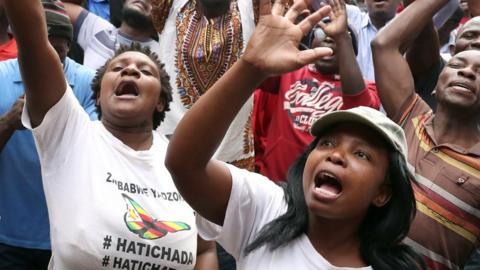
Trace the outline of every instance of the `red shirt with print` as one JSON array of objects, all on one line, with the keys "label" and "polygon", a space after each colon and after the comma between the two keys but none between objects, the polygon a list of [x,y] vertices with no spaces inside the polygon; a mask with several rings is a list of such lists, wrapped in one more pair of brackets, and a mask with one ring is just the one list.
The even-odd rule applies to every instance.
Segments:
[{"label": "red shirt with print", "polygon": [[312,124],[326,113],[342,109],[347,109],[358,106],[368,106],[379,110],[380,103],[375,84],[370,82],[366,82],[367,87],[359,93],[353,96],[343,94],[338,76],[326,76],[317,72],[312,64],[290,73],[268,79],[256,91],[254,95],[253,127],[254,131],[256,168],[258,172],[266,176],[273,181],[282,181],[286,179],[286,174],[291,164],[303,152],[313,139],[309,132]]},{"label": "red shirt with print", "polygon": [[17,53],[18,55],[16,40],[15,40],[12,35],[10,38],[12,38],[7,43],[3,44],[0,45],[0,61],[2,61],[10,59],[17,58]]}]

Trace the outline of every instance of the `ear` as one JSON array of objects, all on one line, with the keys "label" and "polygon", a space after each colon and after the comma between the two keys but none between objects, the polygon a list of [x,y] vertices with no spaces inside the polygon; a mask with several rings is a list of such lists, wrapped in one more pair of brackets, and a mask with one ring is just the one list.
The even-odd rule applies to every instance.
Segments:
[{"label": "ear", "polygon": [[383,184],[380,188],[378,193],[374,198],[372,202],[373,205],[380,208],[381,207],[388,203],[391,197],[391,188],[389,185]]},{"label": "ear", "polygon": [[450,44],[448,48],[449,48],[450,55],[453,56],[455,55],[455,45],[451,44]]},{"label": "ear", "polygon": [[95,102],[96,104],[96,106],[100,106],[100,93],[101,92],[97,93]]},{"label": "ear", "polygon": [[161,96],[160,96],[155,108],[156,108],[156,111],[159,112],[163,112],[165,107],[165,102]]}]

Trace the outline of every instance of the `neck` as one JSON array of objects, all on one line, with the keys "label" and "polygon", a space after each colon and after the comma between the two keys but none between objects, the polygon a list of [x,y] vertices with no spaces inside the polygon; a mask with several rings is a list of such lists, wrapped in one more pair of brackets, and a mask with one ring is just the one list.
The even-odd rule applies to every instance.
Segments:
[{"label": "neck", "polygon": [[360,241],[358,238],[358,229],[361,223],[357,220],[334,220],[334,221],[316,217],[311,217],[309,223],[309,229],[307,235],[312,244],[318,252],[332,264],[338,267],[363,267],[367,265],[362,258],[360,252]]},{"label": "neck", "polygon": [[136,151],[141,151],[150,149],[153,143],[152,127],[150,126],[146,127],[145,125],[133,127],[120,127],[109,122],[102,118],[102,123],[107,130],[114,136],[125,144],[131,148]]},{"label": "neck", "polygon": [[467,149],[478,143],[480,139],[479,121],[476,114],[459,114],[457,109],[454,114],[439,105],[433,120],[433,128],[436,140],[439,144],[448,143],[454,143],[463,148]]},{"label": "neck", "polygon": [[371,23],[375,26],[377,30],[379,30],[385,26],[385,25],[389,20],[384,19],[382,18],[378,18],[370,17],[370,19]]},{"label": "neck", "polygon": [[204,6],[200,1],[198,2],[197,3],[197,7],[201,14],[207,18],[208,19],[219,17],[227,13],[230,6],[230,3],[222,5],[216,5],[213,7],[208,7]]},{"label": "neck", "polygon": [[154,34],[154,29],[152,28],[139,29],[132,27],[125,22],[122,22],[120,27],[119,28],[119,32],[136,41],[145,41],[151,38]]}]

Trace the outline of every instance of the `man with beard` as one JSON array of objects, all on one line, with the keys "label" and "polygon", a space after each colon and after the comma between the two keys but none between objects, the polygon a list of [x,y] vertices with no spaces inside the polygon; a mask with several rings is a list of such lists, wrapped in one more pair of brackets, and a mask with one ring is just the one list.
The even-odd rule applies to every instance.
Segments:
[{"label": "man with beard", "polygon": [[6,60],[9,59],[16,58],[17,54],[17,49],[16,42],[12,35],[8,32],[8,26],[9,26],[8,22],[3,6],[3,0],[0,0],[0,61]]},{"label": "man with beard", "polygon": [[120,27],[116,28],[111,23],[96,15],[86,10],[80,5],[82,1],[74,0],[65,0],[65,6],[74,27],[74,40],[81,46],[84,51],[84,65],[96,70],[105,63],[105,61],[114,55],[114,51],[122,45],[129,45],[133,42],[139,42],[143,47],[148,47],[154,51],[158,51],[160,45],[152,37],[156,34],[151,21],[151,5],[150,0],[126,0],[123,6],[122,15],[122,21]]}]

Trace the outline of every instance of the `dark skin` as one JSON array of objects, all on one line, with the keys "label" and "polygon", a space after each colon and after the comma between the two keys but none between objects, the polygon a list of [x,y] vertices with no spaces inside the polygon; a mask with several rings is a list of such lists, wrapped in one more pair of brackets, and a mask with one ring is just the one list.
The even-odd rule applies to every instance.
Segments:
[{"label": "dark skin", "polygon": [[230,7],[231,0],[197,0],[197,6],[199,11],[208,19],[209,19],[221,16],[227,13]]},{"label": "dark skin", "polygon": [[[432,21],[429,21],[422,31],[412,43],[407,52],[407,60],[413,75],[415,78],[423,74],[440,61],[441,57],[439,52],[440,44],[439,38]],[[454,46],[450,48],[451,55],[454,55],[465,50],[475,49],[480,50],[480,18],[476,18],[473,18],[462,26],[459,30]],[[409,0],[404,2],[408,4],[413,1]],[[476,2],[477,7],[480,2]]]},{"label": "dark skin", "polygon": [[[187,113],[179,124],[170,142],[166,160],[166,165],[183,197],[202,216],[219,225],[223,224],[232,186],[232,179],[229,171],[224,163],[211,159],[234,117],[256,88],[266,78],[295,70],[331,54],[331,50],[327,48],[316,48],[302,51],[298,51],[298,44],[304,35],[325,16],[334,16],[330,6],[323,7],[297,24],[294,24],[297,16],[308,7],[306,1],[296,1],[291,8],[285,9],[286,1],[276,1],[272,8],[270,0],[261,0],[260,5],[260,21],[248,44],[244,54],[195,104]],[[308,226],[313,230],[320,228],[329,228],[311,236],[310,240],[319,253],[328,249],[339,251],[334,255],[327,254],[328,258],[338,266],[362,266],[366,263],[361,259],[358,251],[351,252],[357,248],[354,241],[338,241],[336,235],[349,236],[354,235],[359,227],[320,225],[315,221]],[[349,256],[337,256],[346,252]]]},{"label": "dark skin", "polygon": [[[26,105],[28,109],[32,127],[36,127],[41,123],[49,109],[58,102],[65,92],[66,84],[62,64],[58,55],[48,38],[43,7],[38,0],[5,0],[6,11],[17,40],[19,55],[19,62],[23,81],[25,85]],[[155,64],[145,54],[130,52],[123,54],[112,60],[106,73],[102,79],[102,84],[115,85],[126,80],[132,80],[138,88],[138,97],[132,98],[113,97],[111,87],[100,89],[100,102],[102,106],[102,111],[106,111],[102,118],[105,128],[125,144],[135,150],[149,149],[152,142],[152,114],[155,109],[163,109],[163,101],[159,99],[161,88],[154,85],[159,85],[159,72]],[[203,242],[200,238],[197,251],[197,262],[199,266],[194,269],[217,269],[218,265],[216,259],[214,242]],[[130,115],[130,119],[124,119],[117,117],[123,113]],[[37,31],[30,31],[34,26]],[[149,128],[149,136],[145,130]],[[36,46],[30,46],[35,42]]]},{"label": "dark skin", "polygon": [[[440,48],[440,41],[439,43],[437,32],[434,25],[433,20],[430,20],[420,33],[407,49],[403,48],[406,52],[406,58],[414,78],[420,76],[440,61],[440,56],[439,52]],[[405,7],[411,4],[414,0],[404,0]]]},{"label": "dark skin", "polygon": [[370,19],[372,23],[377,29],[381,29],[384,25],[396,15],[396,10],[401,0],[387,0],[382,3],[380,3],[374,0],[366,0],[365,3],[366,4]]},{"label": "dark skin", "polygon": [[480,17],[474,17],[462,26],[459,30],[455,41],[455,45],[452,49],[452,53],[453,55],[466,50],[480,50]]},{"label": "dark skin", "polygon": [[[388,153],[387,146],[380,136],[372,130],[360,124],[352,122],[343,122],[333,126],[319,136],[319,141],[315,149],[309,155],[305,165],[303,176],[303,182],[305,198],[309,211],[309,229],[307,233],[309,239],[320,239],[327,240],[326,244],[313,241],[314,245],[327,260],[335,265],[346,265],[346,261],[357,263],[348,266],[361,267],[366,265],[360,254],[360,240],[356,231],[363,221],[370,206],[380,207],[386,204],[390,198],[390,189],[384,184],[385,176],[388,166]],[[326,202],[315,199],[315,177],[318,171],[327,171],[336,175],[342,182],[342,197],[332,202]]]},{"label": "dark skin", "polygon": [[[419,32],[431,19],[434,14],[448,1],[445,0],[416,0],[379,33],[372,43],[377,86],[383,105],[389,117],[398,121],[402,112],[414,99],[414,86],[412,74],[407,63],[403,57],[401,51]],[[480,137],[480,132],[478,128],[478,115],[480,106],[478,100],[479,91],[477,67],[480,63],[479,52],[470,50],[454,56],[440,76],[436,90],[438,108],[433,120],[433,130],[437,143],[453,143],[462,147],[468,148],[477,143]],[[451,85],[458,80],[468,84],[468,89]],[[460,61],[459,58],[468,59],[461,63],[454,66],[452,62]]]},{"label": "dark skin", "polygon": [[11,36],[8,33],[8,21],[5,13],[4,8],[3,0],[0,0],[0,44],[4,44],[10,41],[11,40]]},{"label": "dark skin", "polygon": [[17,100],[12,106],[10,110],[0,117],[0,153],[16,130],[21,130],[25,129],[21,122],[21,115],[23,107],[25,100],[24,96],[20,96]]},{"label": "dark skin", "polygon": [[[126,22],[122,20],[119,30],[122,33],[134,40],[140,41],[147,40],[156,34],[153,25],[147,29],[141,28],[141,29],[130,26]],[[65,8],[68,14],[73,25],[75,24],[80,14],[84,9],[81,5],[83,1],[73,0],[64,0]],[[145,16],[150,16],[152,7],[151,6],[150,0],[144,0],[145,5],[136,4],[133,0],[125,0],[124,6],[128,5],[137,10],[145,14]]]},{"label": "dark skin", "polygon": [[[354,95],[365,89],[365,85],[364,80],[357,62],[350,35],[347,28],[347,21],[346,10],[344,1],[337,1],[331,3],[332,13],[330,19],[333,21],[327,24],[322,22],[319,24],[327,36],[325,40],[319,43],[315,38],[311,45],[314,47],[330,47],[334,51],[335,55],[331,57],[324,58],[316,62],[316,66],[319,71],[324,74],[330,74],[339,73],[341,82],[343,94]],[[329,59],[328,61],[324,59]]]},{"label": "dark skin", "polygon": [[471,17],[473,17],[480,16],[480,2],[476,0],[467,0],[469,12]]}]

